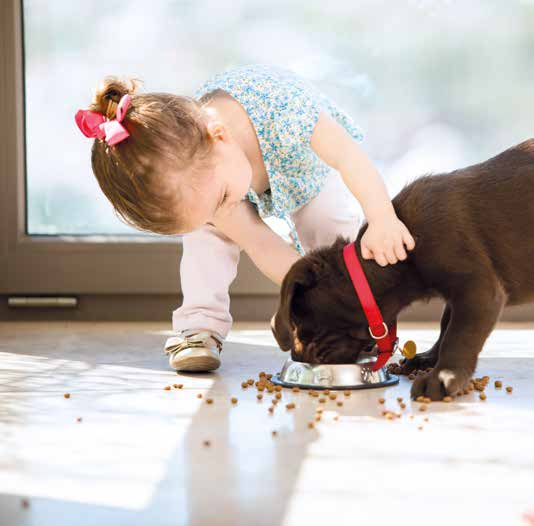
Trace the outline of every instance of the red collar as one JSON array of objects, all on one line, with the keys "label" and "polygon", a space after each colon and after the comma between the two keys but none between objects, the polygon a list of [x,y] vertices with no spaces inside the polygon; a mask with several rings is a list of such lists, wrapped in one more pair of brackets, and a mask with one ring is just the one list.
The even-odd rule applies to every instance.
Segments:
[{"label": "red collar", "polygon": [[395,349],[395,346],[398,340],[396,336],[397,328],[396,320],[388,327],[384,322],[369,285],[356,252],[356,248],[354,243],[350,243],[344,247],[343,252],[344,261],[361,304],[369,324],[369,331],[371,335],[376,341],[379,351],[378,357],[371,370],[376,371],[383,367],[391,357]]}]

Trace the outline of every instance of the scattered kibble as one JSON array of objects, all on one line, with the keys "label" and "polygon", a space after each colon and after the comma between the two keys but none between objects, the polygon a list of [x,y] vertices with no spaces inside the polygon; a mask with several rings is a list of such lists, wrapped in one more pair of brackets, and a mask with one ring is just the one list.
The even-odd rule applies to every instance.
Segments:
[{"label": "scattered kibble", "polygon": [[263,371],[261,371],[258,375],[258,376],[261,380],[262,377],[266,377],[266,373]]},{"label": "scattered kibble", "polygon": [[312,394],[313,397],[319,397],[319,393],[317,391],[313,391]]},{"label": "scattered kibble", "polygon": [[449,403],[452,402],[452,397],[450,396],[446,396],[443,398],[443,402]]},{"label": "scattered kibble", "polygon": [[237,405],[238,399],[236,397],[232,397],[231,399],[231,403],[235,405],[236,403]]},{"label": "scattered kibble", "polygon": [[276,437],[278,433],[277,432],[276,430],[273,430],[272,433],[271,433],[273,437]]},{"label": "scattered kibble", "polygon": [[425,417],[424,420],[425,422],[429,422],[429,418],[427,417]]},{"label": "scattered kibble", "polygon": [[344,392],[344,396],[351,396],[351,391],[349,390],[345,390]]},{"label": "scattered kibble", "polygon": [[385,399],[383,398],[379,398],[378,401],[379,404],[383,404],[385,403]]},{"label": "scattered kibble", "polygon": [[384,416],[389,420],[393,420],[395,417],[395,415],[393,413],[389,412]]},{"label": "scattered kibble", "polygon": [[339,416],[337,415],[336,414],[333,418],[334,421],[338,421],[339,420]]},{"label": "scattered kibble", "polygon": [[78,422],[82,422],[82,417],[77,417],[76,421]]},{"label": "scattered kibble", "polygon": [[279,392],[278,391],[275,395],[275,398],[279,400],[282,398],[282,394]]},{"label": "scattered kibble", "polygon": [[292,392],[299,393],[297,392],[301,392],[300,391],[299,387],[296,387],[296,386],[292,388]]},{"label": "scattered kibble", "polygon": [[495,384],[495,388],[499,389],[502,388],[502,382],[497,380],[496,382],[495,380],[494,386]]},{"label": "scattered kibble", "polygon": [[295,407],[295,403],[288,403],[287,405],[286,403],[286,408],[289,409],[294,409]]},{"label": "scattered kibble", "polygon": [[246,389],[248,387],[248,383],[246,382],[242,382],[241,384],[242,388]]},{"label": "scattered kibble", "polygon": [[272,414],[274,411],[274,406],[270,406],[268,409],[268,412]]},{"label": "scattered kibble", "polygon": [[317,421],[320,421],[321,419],[321,414],[317,414],[315,417],[316,422]]},{"label": "scattered kibble", "polygon": [[330,390],[326,389],[323,391],[323,392],[325,396],[329,396],[330,394]]},{"label": "scattered kibble", "polygon": [[401,397],[397,397],[397,401],[399,404],[403,402],[403,398]]},{"label": "scattered kibble", "polygon": [[419,427],[418,425],[418,430],[423,430],[423,426],[421,424]]},{"label": "scattered kibble", "polygon": [[325,409],[321,406],[319,406],[316,408],[316,412],[318,413],[322,413],[324,410]]},{"label": "scattered kibble", "polygon": [[337,406],[339,407],[343,406],[343,402],[341,401],[337,401]]},{"label": "scattered kibble", "polygon": [[329,397],[331,400],[335,400],[337,398],[337,394],[335,393],[331,393],[330,392]]},{"label": "scattered kibble", "polygon": [[314,428],[315,425],[313,421],[309,421],[311,422],[308,422],[308,428]]},{"label": "scattered kibble", "polygon": [[263,396],[261,393],[258,393],[257,395],[257,399],[260,400],[262,400]]},{"label": "scattered kibble", "polygon": [[249,385],[253,385],[254,383],[254,379],[248,379],[246,383]]},{"label": "scattered kibble", "polygon": [[173,384],[173,386],[176,390],[178,388],[178,384]]},{"label": "scattered kibble", "polygon": [[416,398],[416,402],[420,402],[421,403],[425,401],[425,397],[421,395]]},{"label": "scattered kibble", "polygon": [[207,404],[213,404],[213,399],[211,398],[207,398],[206,401]]},{"label": "scattered kibble", "polygon": [[203,444],[205,447],[209,447],[211,444],[212,443],[208,440],[205,440],[203,443]]},{"label": "scattered kibble", "polygon": [[198,393],[197,396],[197,398],[201,399],[203,397],[202,393]]},{"label": "scattered kibble", "polygon": [[69,397],[70,399],[70,394],[69,393],[65,393],[64,396],[64,398],[68,399]]},{"label": "scattered kibble", "polygon": [[506,392],[508,393],[512,393],[513,389],[511,386],[507,386],[506,388]]},{"label": "scattered kibble", "polygon": [[275,405],[280,401],[276,398],[273,398],[272,400],[272,404]]},{"label": "scattered kibble", "polygon": [[274,387],[275,391],[280,392],[282,389],[282,387],[278,385],[277,385]]},{"label": "scattered kibble", "polygon": [[326,398],[322,397],[320,397],[318,401],[320,403],[324,403],[326,402]]},{"label": "scattered kibble", "polygon": [[487,397],[486,394],[482,392],[479,396],[480,400],[484,400],[482,401],[486,400]]},{"label": "scattered kibble", "polygon": [[273,375],[269,373],[270,374],[266,374],[266,378],[269,380],[271,379]]},{"label": "scattered kibble", "polygon": [[427,405],[423,404],[419,407],[420,412],[421,411],[426,411],[428,409]]},{"label": "scattered kibble", "polygon": [[401,409],[405,409],[406,408],[406,404],[402,402],[400,404]]}]

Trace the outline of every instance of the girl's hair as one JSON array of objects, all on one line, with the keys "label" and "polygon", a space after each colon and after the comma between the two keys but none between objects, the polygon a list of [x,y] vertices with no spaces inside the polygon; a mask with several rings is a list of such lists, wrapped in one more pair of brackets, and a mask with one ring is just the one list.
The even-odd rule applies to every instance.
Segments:
[{"label": "girl's hair", "polygon": [[[185,233],[187,212],[181,205],[182,199],[180,189],[185,184],[193,185],[193,177],[197,170],[210,166],[210,155],[213,144],[206,128],[206,115],[201,106],[194,98],[164,93],[134,94],[140,81],[136,79],[121,80],[111,76],[105,78],[97,89],[89,109],[100,113],[110,119],[114,119],[118,103],[124,94],[131,95],[131,103],[122,123],[130,136],[114,146],[109,146],[103,139],[95,139],[91,155],[92,169],[100,187],[122,220],[137,229],[163,234]],[[173,184],[165,172],[170,169],[178,171],[188,169],[192,175],[180,184]]]}]

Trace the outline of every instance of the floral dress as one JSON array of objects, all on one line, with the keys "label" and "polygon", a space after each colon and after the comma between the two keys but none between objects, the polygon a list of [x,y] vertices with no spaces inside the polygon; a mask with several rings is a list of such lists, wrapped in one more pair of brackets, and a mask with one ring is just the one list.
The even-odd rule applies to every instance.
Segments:
[{"label": "floral dress", "polygon": [[349,132],[355,140],[362,141],[363,135],[350,116],[336,105],[330,98],[292,71],[271,64],[251,64],[228,69],[215,75],[203,83],[193,94],[196,99],[219,89],[229,94],[243,106],[253,124],[261,150],[270,185],[269,189],[259,196],[251,187],[246,197],[251,201],[262,218],[273,216],[286,220],[291,230],[291,235],[300,254],[304,253],[290,214],[311,201],[320,191],[332,168],[319,158],[310,146],[311,136],[321,110],[326,111]]}]

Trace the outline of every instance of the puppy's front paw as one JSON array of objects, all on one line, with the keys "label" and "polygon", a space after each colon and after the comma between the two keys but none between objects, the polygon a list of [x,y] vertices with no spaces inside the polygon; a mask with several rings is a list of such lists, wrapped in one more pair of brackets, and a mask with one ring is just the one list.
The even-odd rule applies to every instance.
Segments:
[{"label": "puppy's front paw", "polygon": [[418,354],[412,359],[403,359],[399,362],[400,370],[399,374],[408,375],[414,371],[419,370],[423,370],[434,367],[439,357],[439,353],[433,348],[428,351]]},{"label": "puppy's front paw", "polygon": [[439,370],[435,369],[432,372],[416,378],[411,389],[411,396],[413,400],[420,396],[430,397],[432,401],[441,400],[447,395],[454,396],[462,392],[468,388],[469,382],[471,375],[462,370],[442,369]]}]

